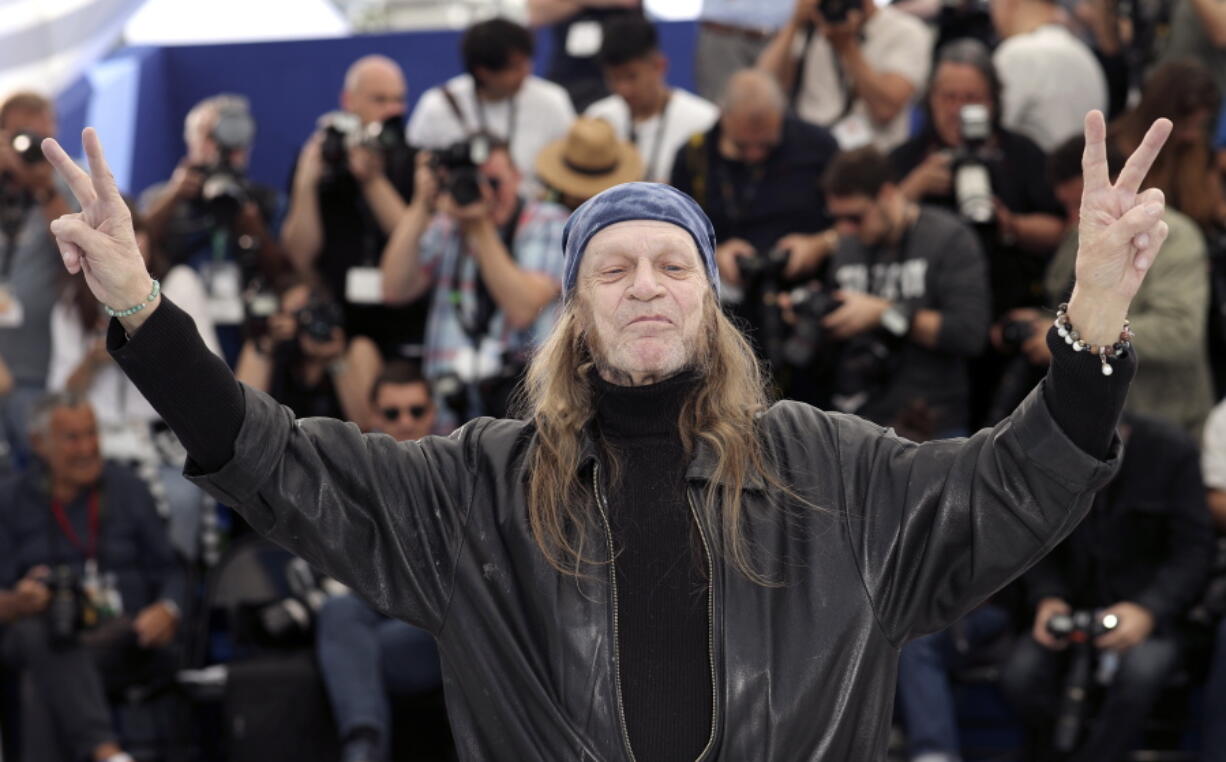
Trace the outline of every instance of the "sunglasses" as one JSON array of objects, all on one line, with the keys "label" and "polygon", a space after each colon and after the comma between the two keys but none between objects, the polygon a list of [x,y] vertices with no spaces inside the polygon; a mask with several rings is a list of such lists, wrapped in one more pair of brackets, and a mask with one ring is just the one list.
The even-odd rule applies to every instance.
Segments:
[{"label": "sunglasses", "polygon": [[867,213],[867,211],[852,213],[837,213],[832,215],[833,222],[847,222],[858,227],[862,224]]},{"label": "sunglasses", "polygon": [[413,419],[420,420],[429,412],[429,405],[423,404],[409,406],[406,408],[390,407],[381,409],[381,414],[384,419],[389,422],[394,422],[399,419],[401,412],[404,412]]}]

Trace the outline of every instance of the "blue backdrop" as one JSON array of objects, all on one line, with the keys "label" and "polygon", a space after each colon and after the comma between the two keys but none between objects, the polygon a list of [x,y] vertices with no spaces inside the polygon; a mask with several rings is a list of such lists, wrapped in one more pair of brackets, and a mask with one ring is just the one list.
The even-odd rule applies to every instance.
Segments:
[{"label": "blue backdrop", "polygon": [[[364,54],[381,53],[401,63],[409,81],[409,111],[423,91],[462,71],[458,31],[426,31],[321,40],[123,49],[97,65],[58,98],[61,140],[70,153],[80,154],[80,129],[89,124],[98,130],[120,187],[126,192],[137,193],[153,183],[167,179],[183,153],[183,121],[188,110],[201,99],[224,91],[248,96],[258,128],[249,172],[254,179],[284,189],[295,155],[322,113],[337,108],[344,72],[351,62]],[[669,79],[675,85],[693,90],[693,55],[697,27],[691,22],[659,24],[662,45],[671,60]],[[537,34],[536,72],[543,74],[552,43],[548,32]]]}]

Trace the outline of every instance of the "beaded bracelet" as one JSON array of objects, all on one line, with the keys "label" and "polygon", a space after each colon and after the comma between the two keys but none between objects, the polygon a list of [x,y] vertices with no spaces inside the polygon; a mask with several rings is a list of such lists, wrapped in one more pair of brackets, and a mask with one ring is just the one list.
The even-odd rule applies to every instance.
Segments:
[{"label": "beaded bracelet", "polygon": [[1117,342],[1112,345],[1093,345],[1082,340],[1079,333],[1074,329],[1067,315],[1068,303],[1058,306],[1054,325],[1060,337],[1077,352],[1087,351],[1092,355],[1097,355],[1101,362],[1101,373],[1106,376],[1112,375],[1114,369],[1108,362],[1126,357],[1132,346],[1133,333],[1128,320],[1125,321]]},{"label": "beaded bracelet", "polygon": [[150,303],[156,300],[160,292],[160,282],[156,279],[152,279],[152,291],[147,298],[142,302],[130,308],[120,311],[115,310],[106,305],[103,305],[106,313],[109,317],[121,318],[130,316],[144,309]]}]

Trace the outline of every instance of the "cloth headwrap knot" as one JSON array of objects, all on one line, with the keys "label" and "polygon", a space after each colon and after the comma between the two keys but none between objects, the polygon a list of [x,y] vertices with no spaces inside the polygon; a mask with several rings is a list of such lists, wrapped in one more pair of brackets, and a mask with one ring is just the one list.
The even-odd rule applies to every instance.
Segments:
[{"label": "cloth headwrap knot", "polygon": [[564,227],[562,240],[564,249],[565,265],[563,284],[563,300],[569,299],[575,287],[583,255],[591,238],[602,229],[620,222],[636,220],[650,220],[671,223],[686,230],[694,240],[705,266],[712,287],[719,295],[719,280],[715,257],[715,236],[712,224],[700,206],[688,195],[667,184],[640,182],[631,182],[615,186],[592,197],[575,210]]}]

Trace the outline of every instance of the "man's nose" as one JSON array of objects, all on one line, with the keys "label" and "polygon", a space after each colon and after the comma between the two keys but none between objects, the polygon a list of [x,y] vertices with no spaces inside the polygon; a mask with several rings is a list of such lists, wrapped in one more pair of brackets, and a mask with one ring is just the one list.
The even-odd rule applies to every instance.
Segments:
[{"label": "man's nose", "polygon": [[658,296],[664,291],[659,281],[657,273],[652,262],[646,258],[642,258],[636,263],[631,293],[632,297],[642,300],[648,300]]}]

